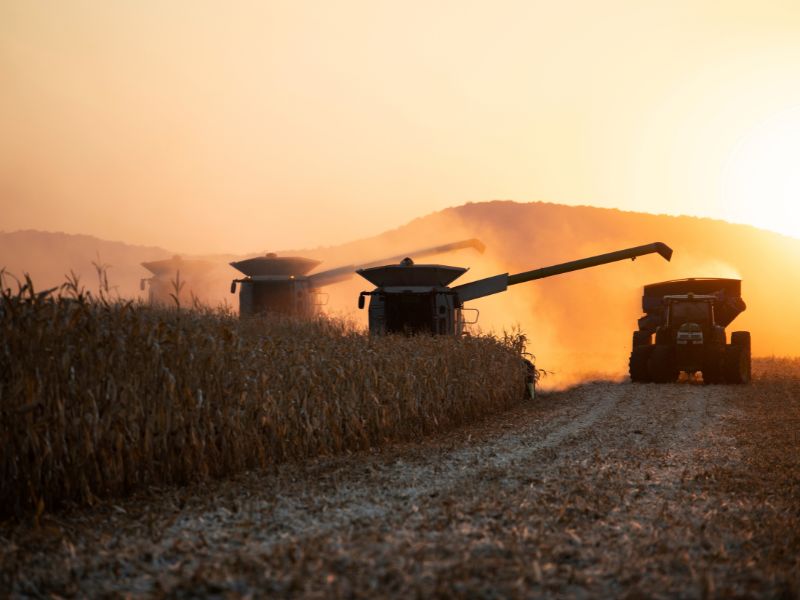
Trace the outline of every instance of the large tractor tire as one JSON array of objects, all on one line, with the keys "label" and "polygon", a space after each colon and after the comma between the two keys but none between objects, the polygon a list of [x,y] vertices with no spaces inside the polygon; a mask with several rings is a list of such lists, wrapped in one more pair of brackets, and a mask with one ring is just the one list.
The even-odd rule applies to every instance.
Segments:
[{"label": "large tractor tire", "polygon": [[655,345],[648,362],[648,372],[652,381],[656,383],[671,383],[677,380],[679,373],[676,364],[674,347],[666,345]]},{"label": "large tractor tire", "polygon": [[632,338],[632,348],[643,346],[651,346],[652,333],[647,331],[634,331]]},{"label": "large tractor tire", "polygon": [[751,345],[751,336],[750,332],[746,331],[736,331],[731,333],[730,344],[738,346],[744,346],[750,349]]},{"label": "large tractor tire", "polygon": [[750,382],[751,378],[751,341],[749,332],[733,332],[731,336],[731,343],[726,349],[724,370],[726,382],[733,384],[745,384]]},{"label": "large tractor tire", "polygon": [[654,347],[651,345],[634,347],[630,355],[629,362],[629,371],[630,377],[632,382],[646,383],[651,381],[648,367],[648,363]]}]

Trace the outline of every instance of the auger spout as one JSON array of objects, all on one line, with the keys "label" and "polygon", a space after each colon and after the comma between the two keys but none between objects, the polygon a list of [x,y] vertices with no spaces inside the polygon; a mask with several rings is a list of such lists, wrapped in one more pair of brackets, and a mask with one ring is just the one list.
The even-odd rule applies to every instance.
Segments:
[{"label": "auger spout", "polygon": [[628,259],[634,260],[639,256],[655,253],[660,254],[665,260],[670,261],[673,250],[661,241],[653,243],[613,252],[559,264],[508,276],[508,285],[513,285],[565,273]]},{"label": "auger spout", "polygon": [[457,294],[460,301],[464,302],[505,291],[508,286],[602,265],[626,259],[634,259],[639,256],[656,253],[662,256],[665,260],[670,261],[672,254],[672,248],[661,242],[653,243],[608,253],[519,273],[511,275],[507,274],[502,274],[461,285],[452,288]]}]

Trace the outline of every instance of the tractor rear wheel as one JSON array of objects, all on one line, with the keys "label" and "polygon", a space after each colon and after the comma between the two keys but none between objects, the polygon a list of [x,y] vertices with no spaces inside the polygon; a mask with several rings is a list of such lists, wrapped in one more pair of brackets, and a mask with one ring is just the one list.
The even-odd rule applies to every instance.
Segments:
[{"label": "tractor rear wheel", "polygon": [[674,347],[666,345],[655,345],[653,349],[652,353],[648,362],[648,371],[652,381],[658,383],[671,383],[677,380],[679,373],[676,364]]},{"label": "tractor rear wheel", "polygon": [[634,331],[632,338],[632,347],[635,348],[641,346],[651,346],[652,333],[647,331]]},{"label": "tractor rear wheel", "polygon": [[[731,337],[732,343],[726,349],[724,370],[726,382],[734,384],[745,384],[750,382],[751,378],[751,360],[750,337],[749,332],[734,332]],[[736,334],[747,334],[740,336]]]},{"label": "tractor rear wheel", "polygon": [[731,333],[730,343],[731,345],[742,346],[749,348],[751,347],[751,336],[749,331],[736,331]]},{"label": "tractor rear wheel", "polygon": [[634,347],[630,355],[629,362],[629,372],[631,381],[636,382],[646,383],[651,381],[650,375],[648,369],[648,363],[653,350],[654,346],[650,345],[638,346]]}]

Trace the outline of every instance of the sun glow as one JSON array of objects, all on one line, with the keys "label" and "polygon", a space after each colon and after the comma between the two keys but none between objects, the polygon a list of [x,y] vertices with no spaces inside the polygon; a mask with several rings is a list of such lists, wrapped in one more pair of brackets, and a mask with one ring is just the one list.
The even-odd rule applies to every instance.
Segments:
[{"label": "sun glow", "polygon": [[795,107],[763,121],[741,139],[732,152],[726,171],[723,194],[722,218],[730,221],[750,224],[800,238],[800,107]]}]

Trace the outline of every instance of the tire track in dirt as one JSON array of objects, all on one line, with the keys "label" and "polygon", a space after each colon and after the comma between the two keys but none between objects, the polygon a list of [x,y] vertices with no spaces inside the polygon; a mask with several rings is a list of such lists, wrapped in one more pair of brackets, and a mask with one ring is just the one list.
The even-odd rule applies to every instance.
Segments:
[{"label": "tire track in dirt", "polygon": [[[563,403],[564,412],[541,428],[534,422],[473,448],[464,446],[456,454],[472,457],[467,476],[450,479],[428,496],[419,493],[412,503],[395,502],[393,509],[385,518],[352,523],[350,528],[329,530],[319,535],[290,537],[277,553],[298,543],[335,556],[342,556],[340,548],[347,548],[347,560],[360,564],[382,565],[391,574],[398,557],[413,551],[416,566],[415,577],[431,586],[449,587],[451,581],[465,581],[467,588],[494,595],[494,578],[523,587],[534,584],[557,595],[570,588],[574,593],[619,594],[622,582],[657,596],[661,585],[672,596],[691,586],[700,596],[707,585],[705,575],[694,570],[695,557],[686,550],[702,551],[705,541],[697,531],[699,515],[708,510],[708,501],[698,502],[684,482],[706,467],[694,464],[695,454],[717,427],[733,388],[680,385],[668,386],[595,383],[553,396],[552,401]],[[669,585],[657,579],[673,567],[681,574]],[[659,526],[665,520],[665,511],[671,511],[669,531]],[[489,569],[491,580],[475,576]],[[518,556],[533,557],[520,564]],[[639,573],[642,563],[651,571]]]},{"label": "tire track in dirt", "polygon": [[[702,596],[713,588],[713,576],[694,567],[709,545],[702,526],[714,502],[693,483],[717,459],[708,453],[709,444],[717,454],[736,452],[717,432],[731,399],[744,392],[739,388],[690,385],[646,386],[610,385],[592,386],[597,393],[615,395],[615,407],[593,423],[590,429],[569,439],[543,463],[538,458],[515,466],[515,473],[497,473],[481,490],[453,490],[459,504],[448,509],[450,514],[468,516],[445,524],[441,532],[425,537],[419,526],[403,533],[414,540],[425,539],[429,558],[437,577],[462,577],[461,568],[441,559],[447,545],[475,547],[508,569],[519,568],[503,557],[511,538],[517,553],[535,558],[527,567],[527,581],[559,595],[567,581],[575,586],[573,593],[620,594],[623,590],[640,589],[647,597]],[[435,520],[440,507],[426,505],[427,521]],[[480,589],[482,582],[474,580],[470,584]],[[485,565],[485,558],[476,558],[476,564]]]},{"label": "tire track in dirt", "polygon": [[[598,521],[579,523],[573,530],[577,538],[615,547],[616,560],[595,573],[596,579],[617,592],[639,589],[656,597],[707,597],[713,594],[713,577],[700,560],[711,544],[704,531],[708,514],[714,510],[714,500],[710,499],[703,485],[696,484],[722,454],[732,455],[738,453],[732,441],[721,436],[720,430],[732,400],[745,390],[734,386],[685,385],[645,386],[627,411],[614,415],[617,421],[608,431],[633,431],[638,439],[613,447],[614,436],[601,436],[602,443],[614,448],[603,457],[603,466],[614,473],[605,484],[605,493],[622,490],[617,503]],[[595,553],[593,559],[598,565],[604,562]],[[654,411],[653,406],[664,407]]]},{"label": "tire track in dirt", "polygon": [[[320,534],[380,520],[407,510],[424,498],[435,496],[447,497],[450,490],[474,479],[477,471],[489,469],[507,469],[530,458],[539,451],[556,447],[593,424],[614,408],[618,400],[617,396],[601,392],[607,389],[604,384],[591,384],[558,395],[550,401],[545,395],[543,402],[569,400],[569,414],[558,414],[550,421],[529,426],[519,423],[516,431],[503,434],[479,446],[466,445],[451,451],[418,458],[401,457],[386,463],[379,458],[370,460],[373,477],[366,479],[360,476],[337,478],[324,475],[319,483],[332,483],[322,491],[317,484],[311,490],[305,484],[262,501],[255,500],[248,507],[248,520],[255,515],[267,515],[268,525],[258,536],[262,551],[288,537],[294,538]],[[229,523],[234,516],[223,508],[183,516],[163,532],[168,539],[180,534],[203,532],[208,537],[209,525]]]}]

